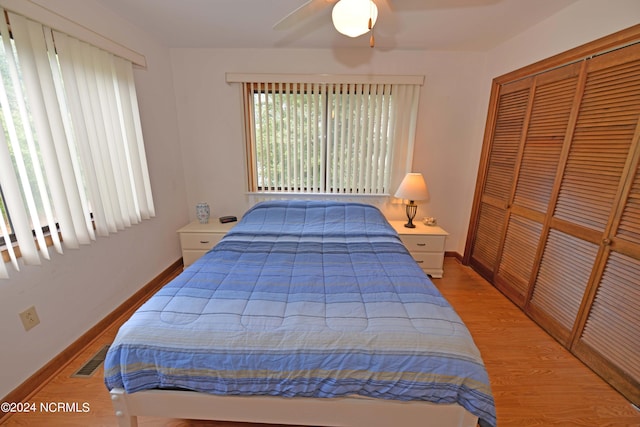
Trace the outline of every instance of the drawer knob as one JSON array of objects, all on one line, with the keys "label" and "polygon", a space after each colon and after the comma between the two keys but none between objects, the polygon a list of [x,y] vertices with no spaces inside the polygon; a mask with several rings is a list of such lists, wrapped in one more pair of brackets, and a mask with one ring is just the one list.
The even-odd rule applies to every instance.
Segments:
[{"label": "drawer knob", "polygon": [[426,243],[417,243],[417,246],[422,246],[420,247],[426,246]]},{"label": "drawer knob", "polygon": [[424,260],[416,260],[415,259],[416,263],[420,264],[424,262]]},{"label": "drawer knob", "polygon": [[205,244],[209,243],[208,239],[207,241],[201,240],[200,242],[201,244]]}]

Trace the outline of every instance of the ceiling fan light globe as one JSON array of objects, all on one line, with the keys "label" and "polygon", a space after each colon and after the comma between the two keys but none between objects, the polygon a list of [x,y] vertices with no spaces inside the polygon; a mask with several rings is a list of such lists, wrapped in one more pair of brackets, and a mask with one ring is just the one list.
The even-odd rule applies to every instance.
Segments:
[{"label": "ceiling fan light globe", "polygon": [[378,8],[372,0],[340,0],[334,6],[332,12],[332,19],[334,26],[338,32],[350,37],[357,37],[366,33],[370,30],[369,25],[369,19],[371,19],[371,28],[375,25],[378,14]]}]

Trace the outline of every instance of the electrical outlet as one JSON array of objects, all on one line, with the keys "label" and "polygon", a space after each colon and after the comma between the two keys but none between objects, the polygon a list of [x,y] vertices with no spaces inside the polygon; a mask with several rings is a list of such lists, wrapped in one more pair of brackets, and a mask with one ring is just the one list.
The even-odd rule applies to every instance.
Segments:
[{"label": "electrical outlet", "polygon": [[31,329],[40,323],[40,321],[34,306],[32,306],[20,313],[19,314],[23,324],[25,331],[27,331]]}]

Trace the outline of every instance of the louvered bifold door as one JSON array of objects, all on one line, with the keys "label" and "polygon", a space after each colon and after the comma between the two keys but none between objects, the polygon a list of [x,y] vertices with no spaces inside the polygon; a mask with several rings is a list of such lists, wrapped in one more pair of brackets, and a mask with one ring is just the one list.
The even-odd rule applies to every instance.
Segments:
[{"label": "louvered bifold door", "polygon": [[547,215],[569,124],[572,114],[581,64],[578,63],[538,75],[534,78],[532,103],[525,128],[526,134],[521,157],[517,166],[517,180],[508,212],[508,222],[504,244],[500,256],[500,261],[494,284],[506,295],[520,306],[524,306],[533,274],[538,261],[539,245]]},{"label": "louvered bifold door", "polygon": [[[625,40],[618,39],[619,34],[594,42],[587,50],[592,56],[579,58],[575,52],[567,52],[567,65],[558,68],[555,57],[549,60],[547,72],[535,63],[524,72],[514,72],[494,80],[475,197],[464,260],[491,282],[550,334],[635,404],[640,406],[640,45],[637,32]],[[612,45],[623,42],[631,44],[611,50]]]},{"label": "louvered bifold door", "polygon": [[611,74],[619,83],[616,88],[624,101],[624,106],[620,108],[615,116],[608,116],[615,124],[621,141],[632,140],[627,171],[628,179],[624,180],[619,208],[612,221],[610,236],[603,239],[603,254],[600,268],[596,271],[594,282],[587,295],[584,314],[579,321],[573,351],[577,355],[634,403],[640,406],[640,171],[638,167],[640,156],[640,48],[626,48],[627,54],[635,56],[638,60],[616,66]]},{"label": "louvered bifold door", "polygon": [[531,78],[501,87],[496,107],[494,128],[490,143],[490,148],[478,214],[475,237],[471,252],[471,265],[488,278],[492,278],[498,262],[498,255],[504,236],[504,230],[507,209],[513,186],[515,170],[523,133],[523,128],[527,111],[530,93]]},{"label": "louvered bifold door", "polygon": [[607,242],[605,267],[594,293],[586,302],[591,307],[584,317],[586,321],[579,325],[579,332],[572,351],[634,403],[640,406],[640,172],[636,167],[636,172],[621,216],[615,220],[615,235]]},{"label": "louvered bifold door", "polygon": [[[631,47],[590,59],[586,62],[583,93],[580,101],[578,114],[563,172],[541,262],[530,300],[525,308],[536,321],[568,348],[582,324],[577,320],[585,316],[599,280],[609,248],[612,225],[621,208],[621,200],[628,182],[638,137],[637,123],[640,112],[640,65],[639,61],[629,62],[632,57],[640,58],[640,47]],[[608,280],[621,280],[611,278],[613,269],[623,269],[621,261],[610,261]],[[616,324],[603,322],[601,333],[607,334],[618,328]]]}]

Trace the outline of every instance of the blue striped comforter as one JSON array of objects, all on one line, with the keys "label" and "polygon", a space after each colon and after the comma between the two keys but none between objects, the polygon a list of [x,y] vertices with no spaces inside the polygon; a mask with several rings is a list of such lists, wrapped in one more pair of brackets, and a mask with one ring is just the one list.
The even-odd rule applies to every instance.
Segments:
[{"label": "blue striped comforter", "polygon": [[480,354],[463,322],[404,248],[397,235],[377,209],[369,205],[349,203],[292,201],[261,203],[252,208],[212,251],[205,255],[157,293],[122,326],[105,360],[105,381],[108,388],[121,387],[130,393],[152,388],[177,388],[217,394],[328,397],[358,395],[376,398],[460,404],[488,425],[496,425],[495,410],[488,377]]}]

